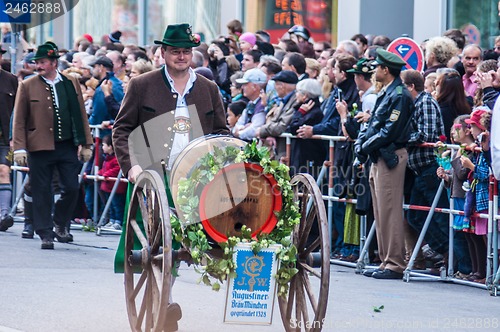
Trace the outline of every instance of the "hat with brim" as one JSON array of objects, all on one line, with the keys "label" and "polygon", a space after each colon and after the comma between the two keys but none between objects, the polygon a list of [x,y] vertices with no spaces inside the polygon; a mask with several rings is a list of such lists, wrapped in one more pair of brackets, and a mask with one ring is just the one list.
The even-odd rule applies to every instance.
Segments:
[{"label": "hat with brim", "polygon": [[267,83],[267,76],[261,69],[257,68],[252,68],[254,69],[247,70],[244,74],[243,78],[239,79],[236,79],[236,82],[240,84],[254,83],[257,84],[263,84]]},{"label": "hat with brim", "polygon": [[24,63],[29,64],[34,64],[34,60],[33,60],[35,56],[36,55],[32,52],[28,53],[24,56],[23,62],[24,60]]},{"label": "hat with brim", "polygon": [[350,73],[368,75],[372,74],[376,68],[376,64],[375,66],[373,62],[365,58],[361,58],[353,67],[352,69],[349,69],[345,72]]},{"label": "hat with brim", "polygon": [[55,43],[51,41],[47,41],[43,44],[48,45],[49,45],[53,47],[56,51],[57,52],[59,52],[58,46]]},{"label": "hat with brim", "polygon": [[298,79],[297,74],[296,74],[292,71],[286,70],[282,70],[274,76],[273,75],[272,80],[277,81],[278,81],[289,84],[296,84],[298,83]]},{"label": "hat with brim", "polygon": [[182,23],[184,24],[169,25],[165,31],[164,35],[162,40],[155,40],[154,43],[175,47],[182,48],[187,48],[196,47],[200,45],[200,35],[192,33],[192,29],[190,25],[186,23]]},{"label": "hat with brim", "polygon": [[104,67],[112,70],[114,66],[112,60],[106,56],[102,56],[89,63],[89,66],[94,67],[92,66],[99,65],[103,65]]},{"label": "hat with brim", "polygon": [[380,48],[376,50],[377,56],[375,60],[370,63],[375,66],[380,65],[392,68],[401,70],[403,66],[407,64],[402,58],[395,54],[391,52],[385,50],[381,48]]},{"label": "hat with brim", "polygon": [[487,112],[487,110],[481,109],[475,109],[471,114],[469,119],[464,119],[465,123],[469,124],[473,124],[475,125],[482,130],[485,130],[485,128],[481,121],[482,116]]},{"label": "hat with brim", "polygon": [[33,56],[33,61],[45,58],[54,59],[58,59],[59,57],[57,50],[51,45],[49,44],[44,44],[39,46],[34,57]]}]

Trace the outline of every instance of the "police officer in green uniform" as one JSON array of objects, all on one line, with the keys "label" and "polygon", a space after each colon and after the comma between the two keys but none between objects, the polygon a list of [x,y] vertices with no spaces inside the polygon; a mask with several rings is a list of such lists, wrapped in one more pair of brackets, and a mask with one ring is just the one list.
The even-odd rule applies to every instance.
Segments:
[{"label": "police officer in green uniform", "polygon": [[376,66],[375,79],[384,86],[378,95],[372,116],[366,130],[361,132],[355,144],[355,154],[360,161],[364,162],[369,158],[373,163],[371,167],[369,178],[375,219],[378,245],[381,263],[378,269],[364,270],[363,275],[379,279],[401,279],[406,265],[404,260],[405,254],[403,206],[403,187],[408,156],[405,147],[410,135],[409,125],[414,106],[411,96],[400,78],[401,69],[406,64],[399,56],[378,48],[376,60],[372,63]]}]

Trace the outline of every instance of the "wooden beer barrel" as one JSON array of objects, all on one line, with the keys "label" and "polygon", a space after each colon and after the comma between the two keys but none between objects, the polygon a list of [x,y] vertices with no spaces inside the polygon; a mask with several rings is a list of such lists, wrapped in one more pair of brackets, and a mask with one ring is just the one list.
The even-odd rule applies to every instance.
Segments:
[{"label": "wooden beer barrel", "polygon": [[230,146],[238,148],[243,148],[246,144],[246,142],[230,136],[220,135],[209,135],[207,136],[200,137],[192,141],[182,150],[173,163],[169,179],[170,188],[175,207],[182,223],[189,223],[198,222],[200,221],[189,220],[185,220],[182,211],[182,207],[177,203],[178,191],[178,183],[181,178],[189,178],[189,175],[195,168],[200,159],[208,153],[213,153],[215,148],[224,149]]},{"label": "wooden beer barrel", "polygon": [[199,210],[201,221],[207,234],[217,242],[225,242],[228,236],[240,235],[242,226],[245,225],[251,229],[253,238],[260,233],[271,233],[277,222],[276,212],[281,211],[282,205],[281,192],[278,187],[275,179],[271,175],[263,173],[263,169],[260,165],[253,163],[239,163],[229,165],[221,169],[211,182],[204,187],[200,198]]}]

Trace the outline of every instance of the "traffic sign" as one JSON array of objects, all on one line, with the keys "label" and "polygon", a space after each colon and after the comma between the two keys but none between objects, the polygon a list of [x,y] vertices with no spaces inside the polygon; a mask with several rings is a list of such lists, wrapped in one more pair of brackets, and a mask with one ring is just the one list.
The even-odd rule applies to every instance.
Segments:
[{"label": "traffic sign", "polygon": [[467,24],[462,28],[462,32],[466,35],[468,44],[473,44],[480,45],[481,41],[481,34],[478,28],[473,24]]},{"label": "traffic sign", "polygon": [[396,39],[389,44],[387,51],[391,52],[397,55],[403,59],[407,64],[403,68],[403,70],[408,69],[413,69],[418,71],[422,71],[424,63],[424,58],[423,53],[420,47],[413,39],[406,37],[402,37]]},{"label": "traffic sign", "polygon": [[31,22],[31,15],[32,7],[31,0],[0,0],[0,22],[4,23],[19,24],[25,24]]}]

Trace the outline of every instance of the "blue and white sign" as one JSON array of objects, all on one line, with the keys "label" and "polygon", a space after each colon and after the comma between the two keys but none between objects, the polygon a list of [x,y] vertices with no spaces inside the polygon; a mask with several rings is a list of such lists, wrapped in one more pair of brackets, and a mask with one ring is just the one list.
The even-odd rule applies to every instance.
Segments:
[{"label": "blue and white sign", "polygon": [[387,48],[387,51],[391,52],[397,55],[403,59],[407,64],[402,69],[413,69],[418,71],[422,71],[424,64],[424,57],[422,49],[420,47],[413,39],[405,37],[395,39],[393,42],[391,42]]},{"label": "blue and white sign", "polygon": [[4,23],[19,24],[25,24],[31,22],[31,13],[33,9],[33,5],[30,0],[0,0],[0,22]]},{"label": "blue and white sign", "polygon": [[236,270],[237,278],[229,280],[226,298],[226,302],[224,318],[224,323],[251,324],[271,325],[276,292],[276,281],[274,276],[277,272],[279,263],[276,257],[276,252],[282,246],[276,245],[263,249],[255,256],[249,244],[238,244],[235,248],[234,260],[236,263]]}]

